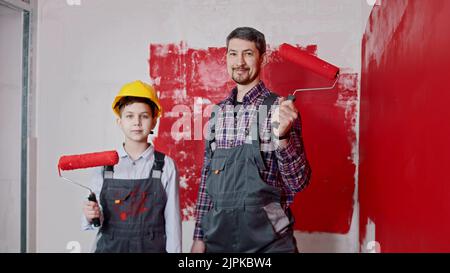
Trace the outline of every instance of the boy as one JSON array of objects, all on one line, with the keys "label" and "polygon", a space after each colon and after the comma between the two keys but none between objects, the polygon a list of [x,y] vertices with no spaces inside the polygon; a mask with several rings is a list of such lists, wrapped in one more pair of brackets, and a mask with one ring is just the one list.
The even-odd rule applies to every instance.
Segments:
[{"label": "boy", "polygon": [[125,137],[125,142],[118,148],[119,162],[112,168],[97,168],[93,180],[93,188],[99,202],[86,201],[83,208],[83,226],[85,230],[93,229],[92,219],[99,218],[101,223],[97,237],[95,252],[181,252],[181,225],[179,204],[178,178],[174,161],[169,157],[155,150],[147,140],[157,122],[157,118],[161,116],[162,109],[153,87],[140,81],[134,81],[123,86],[113,103],[112,108],[117,117],[117,122]]}]

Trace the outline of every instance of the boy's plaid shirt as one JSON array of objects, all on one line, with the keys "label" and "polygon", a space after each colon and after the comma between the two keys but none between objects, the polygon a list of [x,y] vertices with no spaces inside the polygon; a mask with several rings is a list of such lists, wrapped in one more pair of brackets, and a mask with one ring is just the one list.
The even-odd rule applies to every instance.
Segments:
[{"label": "boy's plaid shirt", "polygon": [[[281,149],[276,149],[271,137],[272,135],[271,117],[273,112],[279,104],[279,98],[277,98],[270,112],[264,116],[260,113],[260,118],[262,122],[260,130],[260,136],[262,156],[267,170],[261,170],[260,174],[263,180],[268,184],[281,189],[282,205],[285,209],[293,202],[295,195],[306,187],[309,183],[311,171],[305,152],[303,145],[301,123],[300,117],[295,121],[290,133],[290,137],[287,146]],[[237,88],[233,89],[229,97],[218,104],[218,110],[215,121],[215,144],[216,148],[232,148],[249,142],[251,135],[246,137],[249,133],[252,123],[256,121],[258,107],[270,93],[261,80],[257,85],[247,92],[243,99],[242,107],[240,107],[235,118],[235,108],[234,104],[237,93]],[[199,190],[197,203],[195,212],[196,222],[194,234],[194,239],[203,239],[203,233],[200,224],[202,218],[212,207],[211,201],[205,190],[206,188],[206,179],[209,172],[210,160],[205,148],[205,153]]]}]

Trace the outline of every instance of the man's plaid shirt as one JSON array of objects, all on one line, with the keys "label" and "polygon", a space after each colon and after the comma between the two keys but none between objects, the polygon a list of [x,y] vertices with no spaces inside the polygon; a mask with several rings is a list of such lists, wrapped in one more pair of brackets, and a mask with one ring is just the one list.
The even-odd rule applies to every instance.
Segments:
[{"label": "man's plaid shirt", "polygon": [[[309,183],[311,173],[311,169],[306,157],[302,137],[301,120],[299,116],[292,126],[287,146],[283,148],[277,148],[271,138],[272,134],[271,116],[276,107],[279,105],[279,98],[277,98],[270,112],[264,118],[261,114],[260,117],[262,122],[259,129],[262,155],[266,168],[265,170],[260,170],[260,174],[263,180],[268,184],[281,189],[282,205],[285,209],[293,202],[295,195],[306,187]],[[261,80],[257,85],[247,92],[243,99],[242,105],[239,109],[235,119],[235,103],[237,92],[237,88],[233,89],[229,97],[219,103],[215,121],[215,142],[216,148],[230,148],[242,145],[249,139],[248,135],[251,126],[256,120],[258,108],[270,93]],[[199,190],[196,208],[195,212],[196,222],[194,234],[194,239],[203,239],[203,233],[200,224],[202,218],[212,207],[211,201],[205,190],[206,188],[206,179],[208,175],[210,166],[210,159],[205,148],[205,153]]]}]

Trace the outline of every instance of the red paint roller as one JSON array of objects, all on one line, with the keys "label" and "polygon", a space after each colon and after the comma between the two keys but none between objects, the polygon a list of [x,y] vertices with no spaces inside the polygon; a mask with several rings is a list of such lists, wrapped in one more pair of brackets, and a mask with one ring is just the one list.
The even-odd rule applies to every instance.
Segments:
[{"label": "red paint roller", "polygon": [[88,168],[102,166],[112,166],[117,164],[119,160],[118,155],[116,151],[103,151],[105,152],[100,152],[83,154],[77,155],[61,156],[59,160],[58,166],[58,170],[71,170]]},{"label": "red paint roller", "polygon": [[[59,160],[58,167],[59,176],[70,183],[75,184],[89,190],[90,194],[88,198],[89,201],[97,202],[95,194],[90,188],[69,179],[61,175],[61,170],[70,170],[90,168],[94,167],[103,166],[113,166],[117,164],[119,160],[118,155],[116,151],[105,151],[103,152],[90,153],[75,155],[71,155],[61,156]],[[98,218],[93,219],[93,223],[96,227],[100,226],[100,219]]]},{"label": "red paint roller", "polygon": [[279,47],[279,51],[280,55],[285,59],[303,67],[317,74],[327,78],[331,80],[335,80],[333,86],[330,87],[320,88],[296,89],[293,94],[288,96],[288,99],[295,101],[295,93],[301,91],[322,90],[326,90],[333,89],[337,82],[339,75],[339,68],[333,65],[322,60],[317,57],[291,45],[284,43]]}]

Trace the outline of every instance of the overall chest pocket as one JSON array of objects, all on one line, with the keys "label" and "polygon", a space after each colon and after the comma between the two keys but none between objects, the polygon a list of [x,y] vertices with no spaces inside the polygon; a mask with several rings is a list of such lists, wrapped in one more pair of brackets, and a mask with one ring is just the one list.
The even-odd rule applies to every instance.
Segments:
[{"label": "overall chest pocket", "polygon": [[227,158],[225,157],[213,157],[211,160],[209,173],[206,182],[206,189],[207,193],[212,194],[214,194],[220,191],[220,185],[225,181],[226,173],[225,174],[226,168]]},{"label": "overall chest pocket", "polygon": [[118,188],[109,188],[104,192],[104,197],[107,203],[107,205],[117,205],[124,204],[130,197],[132,192],[130,189]]},{"label": "overall chest pocket", "polygon": [[227,162],[227,158],[225,157],[216,157],[211,159],[210,170],[210,175],[220,175],[223,171]]}]

